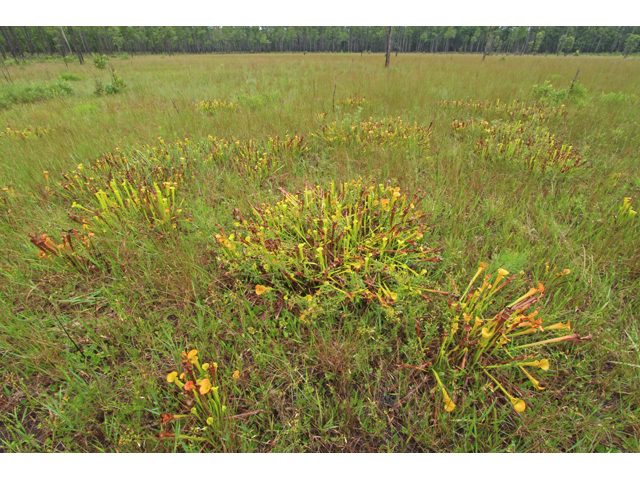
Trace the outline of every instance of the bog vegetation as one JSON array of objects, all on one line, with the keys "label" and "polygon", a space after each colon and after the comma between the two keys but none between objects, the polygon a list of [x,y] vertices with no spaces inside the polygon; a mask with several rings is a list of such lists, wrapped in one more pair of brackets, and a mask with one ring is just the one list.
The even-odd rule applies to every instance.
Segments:
[{"label": "bog vegetation", "polygon": [[4,125],[0,132],[1,330],[0,450],[5,451],[245,452],[498,451],[639,451],[640,310],[639,134],[640,65],[635,58],[527,57],[400,55],[384,70],[381,55],[279,55],[138,56],[126,59],[96,54],[93,64],[46,62],[8,66],[0,97]]}]

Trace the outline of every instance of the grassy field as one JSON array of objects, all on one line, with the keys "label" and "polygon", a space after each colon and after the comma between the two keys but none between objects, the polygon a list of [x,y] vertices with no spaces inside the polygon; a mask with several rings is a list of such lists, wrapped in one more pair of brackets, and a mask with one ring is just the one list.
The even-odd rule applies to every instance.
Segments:
[{"label": "grassy field", "polygon": [[41,63],[6,67],[0,98],[0,234],[4,246],[0,261],[0,452],[166,452],[177,451],[306,452],[640,452],[640,216],[634,213],[640,205],[640,62],[637,58],[516,56],[400,55],[384,70],[381,55],[248,55],[152,56],[108,60],[127,86],[114,94],[95,95],[96,82],[112,83],[111,72],[86,64]]}]

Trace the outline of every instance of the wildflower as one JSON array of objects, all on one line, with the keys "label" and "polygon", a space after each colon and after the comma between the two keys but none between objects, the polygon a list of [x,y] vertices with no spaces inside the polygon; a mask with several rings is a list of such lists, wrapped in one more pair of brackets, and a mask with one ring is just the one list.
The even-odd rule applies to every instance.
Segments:
[{"label": "wildflower", "polygon": [[167,375],[166,380],[167,378],[167,382],[172,383],[174,382],[178,374],[174,371]]},{"label": "wildflower", "polygon": [[212,425],[214,421],[215,420],[211,417],[208,417],[206,421],[206,422],[208,425]]},{"label": "wildflower", "polygon": [[210,367],[209,363],[205,363],[202,365],[202,369],[206,371],[206,369],[207,371]]},{"label": "wildflower", "polygon": [[234,379],[232,380],[236,380],[238,379],[240,375],[239,376],[239,372],[237,369],[233,374],[232,378]]},{"label": "wildflower", "polygon": [[188,381],[184,386],[184,390],[186,391],[190,391],[195,389],[195,386],[193,381]]},{"label": "wildflower", "polygon": [[509,275],[509,272],[506,270],[502,268],[499,268],[498,270],[498,274],[502,276],[506,276]]},{"label": "wildflower", "polygon": [[260,296],[268,290],[268,288],[262,285],[258,284],[255,288],[255,293]]}]

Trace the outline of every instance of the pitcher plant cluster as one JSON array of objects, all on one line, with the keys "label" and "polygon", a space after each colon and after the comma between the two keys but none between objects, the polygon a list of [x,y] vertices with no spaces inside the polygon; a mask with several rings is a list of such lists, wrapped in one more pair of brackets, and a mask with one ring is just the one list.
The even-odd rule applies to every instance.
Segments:
[{"label": "pitcher plant cluster", "polygon": [[542,123],[550,119],[567,117],[568,112],[565,105],[557,106],[544,105],[536,102],[530,104],[517,100],[507,103],[501,102],[499,98],[496,102],[471,100],[467,101],[457,100],[444,100],[437,103],[439,107],[462,109],[479,114],[493,114],[497,116],[508,117],[512,120],[527,120]]},{"label": "pitcher plant cluster", "polygon": [[342,107],[358,107],[365,103],[365,97],[356,94],[339,101],[338,105]]},{"label": "pitcher plant cluster", "polygon": [[490,122],[485,118],[454,118],[451,124],[451,130],[460,139],[468,135],[475,140],[475,149],[484,160],[505,159],[526,169],[542,172],[549,170],[560,173],[564,173],[577,168],[588,168],[591,164],[580,151],[551,132],[545,124],[550,120],[564,118],[568,113],[564,104],[557,107],[538,103],[528,104],[516,99],[510,103],[500,103],[499,98],[496,102],[448,100],[437,102],[440,107],[463,109],[485,116],[492,115],[499,118]]},{"label": "pitcher plant cluster", "polygon": [[190,173],[190,164],[185,157],[177,156],[184,152],[184,144],[177,145],[177,152],[170,152],[161,139],[161,147],[154,147],[141,151],[125,153],[118,150],[114,153],[105,154],[92,162],[77,165],[76,169],[69,173],[62,174],[62,180],[56,182],[58,195],[71,201],[75,213],[68,216],[88,230],[103,232],[120,224],[129,224],[135,229],[141,222],[146,228],[175,229],[180,223],[191,221],[184,212],[180,192],[186,174]]},{"label": "pitcher plant cluster", "polygon": [[631,197],[624,197],[623,200],[622,205],[620,206],[618,214],[620,218],[625,219],[632,219],[637,215],[637,211],[632,208],[631,203]]},{"label": "pitcher plant cluster", "polygon": [[432,129],[432,125],[425,127],[416,122],[412,124],[405,122],[399,117],[395,118],[390,117],[376,122],[371,118],[367,121],[360,121],[355,123],[343,122],[332,122],[321,127],[313,136],[318,139],[325,145],[330,147],[343,146],[356,146],[361,152],[365,152],[380,148],[399,147],[403,149],[422,149],[428,147]]},{"label": "pitcher plant cluster", "polygon": [[[158,438],[172,438],[207,441],[215,447],[220,447],[224,451],[224,441],[225,435],[229,429],[231,420],[226,403],[226,399],[230,388],[239,378],[239,371],[235,371],[228,379],[219,374],[220,367],[214,362],[200,363],[197,349],[181,352],[180,373],[173,371],[166,376],[166,381],[174,386],[179,396],[183,407],[190,413],[178,414],[165,413],[161,415],[161,432]],[[174,433],[167,430],[166,426],[174,422]]]},{"label": "pitcher plant cluster", "polygon": [[[508,286],[519,278],[518,274],[512,275],[505,269],[499,268],[496,275],[482,275],[488,265],[481,261],[478,270],[461,295],[449,295],[448,311],[438,343],[437,354],[425,364],[430,365],[443,395],[446,411],[452,411],[455,406],[437,372],[456,372],[466,379],[469,374],[485,375],[505,394],[517,412],[522,412],[526,407],[524,400],[512,396],[495,376],[499,376],[493,369],[515,368],[525,375],[536,390],[543,390],[539,380],[524,367],[539,368],[546,372],[550,365],[549,360],[540,356],[534,347],[561,342],[575,342],[587,340],[591,337],[580,338],[576,333],[558,336],[557,332],[569,332],[571,328],[570,322],[547,322],[540,316],[540,309],[532,309],[543,299],[545,288],[541,282],[496,312],[495,306],[505,303],[504,297],[512,293]],[[569,268],[556,273],[554,268],[550,276],[550,284],[554,284],[570,273]],[[535,336],[537,341],[526,340],[530,336]],[[474,286],[479,277],[481,281],[480,286]]]},{"label": "pitcher plant cluster", "polygon": [[116,229],[157,231],[166,234],[191,221],[184,211],[180,192],[186,175],[193,175],[193,161],[188,161],[191,146],[188,140],[176,142],[167,146],[160,137],[160,146],[122,152],[118,150],[103,155],[89,162],[78,164],[73,171],[54,176],[53,172],[44,171],[43,175],[47,183],[46,191],[68,202],[69,209],[68,219],[81,227],[82,233],[74,229],[63,230],[61,244],[56,244],[47,233],[31,235],[31,241],[39,250],[39,256],[58,265],[57,258],[78,268],[99,269],[103,266],[108,265],[108,261],[97,261],[102,258],[95,244],[96,237]]},{"label": "pitcher plant cluster", "polygon": [[212,113],[221,110],[229,110],[234,111],[240,107],[237,103],[228,102],[224,100],[219,100],[216,99],[212,100],[203,100],[196,105],[196,109],[202,112],[208,113]]},{"label": "pitcher plant cluster", "polygon": [[240,140],[233,138],[229,140],[208,136],[208,148],[211,152],[211,159],[220,165],[232,165],[242,178],[261,183],[273,176],[285,166],[283,160],[286,155],[293,158],[299,158],[309,151],[309,147],[303,135],[295,134],[291,136],[287,134],[283,139],[279,136],[268,137],[266,141],[246,140]]},{"label": "pitcher plant cluster", "polygon": [[[231,275],[256,286],[256,293],[260,295],[269,288],[287,297],[306,297],[313,306],[312,295],[347,305],[373,302],[383,307],[392,307],[401,295],[418,295],[427,290],[424,286],[424,277],[428,272],[428,264],[440,261],[436,254],[439,249],[429,247],[425,242],[426,216],[418,207],[424,196],[419,192],[410,193],[390,184],[365,184],[359,179],[347,183],[308,187],[295,195],[280,189],[284,199],[274,205],[252,205],[248,219],[237,211],[234,231],[227,234],[223,229],[215,237],[223,267]],[[303,319],[310,311],[301,312]]]},{"label": "pitcher plant cluster", "polygon": [[15,140],[25,140],[44,137],[50,134],[54,130],[48,126],[40,126],[32,127],[30,126],[23,129],[15,129],[11,127],[7,124],[6,128],[2,131],[0,131],[0,138],[9,138]]},{"label": "pitcher plant cluster", "polygon": [[75,229],[70,229],[60,235],[60,243],[57,243],[45,233],[39,236],[30,235],[30,242],[38,248],[38,256],[43,259],[53,262],[59,261],[68,265],[78,271],[90,271],[98,268],[95,259],[100,255],[92,241],[94,234],[90,232],[83,233]]},{"label": "pitcher plant cluster", "polygon": [[[431,293],[448,300],[446,306],[435,308],[429,320],[440,334],[423,336],[416,319],[415,328],[423,365],[417,368],[430,371],[444,399],[445,411],[454,410],[457,389],[454,378],[483,377],[497,386],[519,413],[527,407],[524,401],[510,393],[500,372],[511,367],[525,375],[535,389],[544,389],[532,368],[549,370],[549,360],[540,355],[538,347],[559,342],[585,340],[570,332],[570,323],[543,321],[539,307],[546,291],[542,283],[516,296],[518,277],[501,268],[496,275],[482,275],[487,267],[483,262],[463,293],[442,291],[430,278],[442,250],[428,243],[427,215],[419,208],[426,195],[420,191],[408,191],[393,183],[367,183],[359,179],[351,182],[309,185],[294,193],[279,188],[282,200],[271,204],[249,204],[248,212],[233,210],[234,224],[226,231],[221,226],[211,240],[222,275],[266,303],[276,303],[306,326],[323,317],[324,306],[337,306],[345,316],[368,308],[381,310],[387,319],[398,319],[404,299],[423,299],[431,309]],[[263,140],[208,137],[197,141],[187,139],[150,146],[107,153],[66,173],[43,171],[49,193],[67,201],[72,210],[67,217],[81,228],[64,230],[58,243],[45,232],[29,236],[42,260],[86,271],[104,266],[93,236],[124,229],[177,235],[191,223],[184,200],[188,188],[206,167],[228,168],[251,185],[273,179],[286,160],[296,161],[318,148],[344,146],[357,148],[360,153],[385,148],[421,151],[428,149],[432,128],[390,117],[381,121],[333,122],[324,125],[307,140],[304,135],[271,136]],[[483,119],[455,120],[451,127],[456,135],[477,135],[476,149],[485,160],[506,157],[531,170],[565,172],[588,164],[578,151],[549,132],[542,124],[549,117],[566,115],[562,108],[479,102],[452,106],[509,115],[511,121],[490,123]],[[225,384],[238,378],[221,379],[216,363],[200,363],[196,350],[182,352],[181,372],[172,372],[166,377],[177,389],[190,414],[163,414],[163,427],[175,420],[187,419],[183,427],[179,421],[174,433],[164,430],[161,437],[204,439],[219,446],[228,427]],[[626,197],[616,213],[618,221],[633,222],[637,214]],[[554,274],[548,286],[571,273],[566,270]]]},{"label": "pitcher plant cluster", "polygon": [[[310,150],[303,135],[294,134],[283,137],[276,135],[261,141],[233,139],[229,141],[210,137],[195,142],[187,138],[173,142],[166,142],[159,136],[157,146],[144,145],[139,148],[109,152],[91,161],[79,164],[73,171],[57,175],[53,172],[42,171],[46,182],[46,191],[68,201],[71,211],[68,216],[71,221],[81,226],[83,230],[94,233],[104,233],[115,228],[137,229],[141,227],[166,234],[189,224],[192,220],[185,210],[184,191],[189,181],[196,177],[199,167],[213,164],[232,167],[244,178],[262,182],[283,167],[282,159],[286,156],[298,157]],[[50,238],[46,233],[33,235],[34,239]],[[41,250],[44,255],[54,253]]]},{"label": "pitcher plant cluster", "polygon": [[501,123],[480,127],[480,137],[476,144],[476,149],[482,157],[487,159],[504,158],[529,170],[535,170],[541,172],[548,170],[564,173],[581,167],[588,168],[592,165],[573,145],[562,140],[552,133],[544,126],[518,121],[511,123]]}]

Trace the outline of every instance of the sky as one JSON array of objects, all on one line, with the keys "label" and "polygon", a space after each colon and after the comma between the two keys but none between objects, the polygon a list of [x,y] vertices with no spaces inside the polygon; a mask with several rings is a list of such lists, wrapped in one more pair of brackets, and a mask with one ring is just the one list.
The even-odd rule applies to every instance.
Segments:
[{"label": "sky", "polygon": [[530,25],[572,25],[627,25],[640,17],[640,2],[617,0],[606,1],[606,8],[591,1],[539,0],[535,2],[464,0],[434,2],[425,0],[411,2],[323,0],[314,2],[298,0],[201,1],[170,1],[110,0],[106,2],[32,0],[27,10],[22,2],[3,2],[1,22],[5,25],[201,25],[266,25],[273,26],[296,25],[422,25],[426,26],[441,25]]}]

